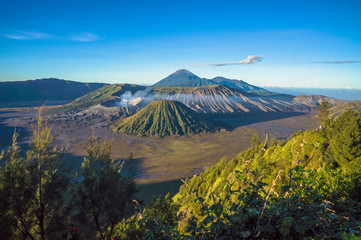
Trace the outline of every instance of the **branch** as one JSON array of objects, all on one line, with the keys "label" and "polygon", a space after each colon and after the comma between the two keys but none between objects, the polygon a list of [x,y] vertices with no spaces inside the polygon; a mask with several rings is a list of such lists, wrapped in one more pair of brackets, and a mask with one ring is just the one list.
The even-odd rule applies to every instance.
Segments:
[{"label": "branch", "polygon": [[[270,196],[273,191],[273,189],[276,184],[276,182],[280,175],[283,170],[280,170],[277,175],[275,179],[273,180],[272,185],[266,198],[261,212],[257,222],[256,228],[254,234],[256,233],[256,232],[259,228],[260,221],[267,206],[267,203]],[[258,235],[257,233],[256,235]]]}]

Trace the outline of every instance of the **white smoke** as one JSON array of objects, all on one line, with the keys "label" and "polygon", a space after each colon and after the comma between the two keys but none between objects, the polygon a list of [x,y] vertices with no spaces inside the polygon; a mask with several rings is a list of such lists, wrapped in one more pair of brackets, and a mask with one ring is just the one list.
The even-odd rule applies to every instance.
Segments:
[{"label": "white smoke", "polygon": [[116,102],[115,104],[120,107],[126,107],[135,106],[143,100],[149,98],[148,94],[152,91],[152,88],[146,88],[146,89],[142,91],[138,91],[133,94],[132,93],[131,91],[127,91],[123,94],[120,97],[120,101]]}]

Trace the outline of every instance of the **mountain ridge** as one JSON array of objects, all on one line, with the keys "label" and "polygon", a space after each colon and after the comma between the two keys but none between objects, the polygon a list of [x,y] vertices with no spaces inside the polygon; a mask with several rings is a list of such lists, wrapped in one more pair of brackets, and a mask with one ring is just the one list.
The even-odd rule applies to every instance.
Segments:
[{"label": "mountain ridge", "polygon": [[41,79],[30,80],[22,81],[13,81],[15,82],[8,81],[0,82],[0,102],[3,103],[15,102],[36,101],[59,100],[73,100],[86,94],[103,86],[108,84],[102,83],[85,83],[55,78],[43,78]]},{"label": "mountain ridge", "polygon": [[[229,87],[223,84],[194,87],[181,87],[183,86],[173,87],[163,86],[151,88],[137,85],[123,84],[117,84],[113,85],[108,85],[87,94],[66,105],[50,110],[54,113],[59,112],[80,111],[95,105],[100,104],[105,107],[120,107],[120,110],[125,107],[137,108],[136,112],[154,100],[172,100],[179,101],[198,113],[219,113],[223,114],[249,112],[306,112],[315,108],[323,101],[327,101],[334,105],[345,103],[347,101],[320,96],[303,96],[295,97],[291,95],[277,94],[266,96],[250,93],[240,89]],[[132,103],[130,105],[118,104],[124,102]]]},{"label": "mountain ridge", "polygon": [[218,76],[211,79],[201,78],[194,74],[188,70],[184,69],[180,69],[165,78],[152,85],[153,86],[182,86],[193,87],[202,86],[217,85],[221,84],[225,85],[229,87],[236,88],[243,90],[247,92],[262,95],[272,95],[273,93],[265,89],[249,84],[242,80],[230,79],[223,77]]}]

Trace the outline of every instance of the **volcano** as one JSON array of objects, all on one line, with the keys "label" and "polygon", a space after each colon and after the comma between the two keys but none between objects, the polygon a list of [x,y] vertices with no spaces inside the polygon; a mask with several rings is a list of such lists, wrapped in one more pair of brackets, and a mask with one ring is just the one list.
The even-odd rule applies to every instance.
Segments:
[{"label": "volcano", "polygon": [[249,93],[265,96],[273,95],[273,93],[267,90],[247,83],[247,82],[240,80],[224,78],[225,77],[216,77],[211,79],[201,78],[189,71],[185,69],[180,69],[163,79],[153,85],[157,87],[162,86],[173,86],[194,87],[205,86],[218,85],[222,84],[228,87],[239,89]]},{"label": "volcano", "polygon": [[185,135],[202,133],[216,130],[213,124],[201,118],[200,114],[197,113],[182,103],[177,101],[167,100],[158,100],[152,102],[134,115],[127,118],[119,119],[113,122],[110,127],[115,132],[120,132],[128,134],[146,136],[159,136],[161,137],[173,135]]}]

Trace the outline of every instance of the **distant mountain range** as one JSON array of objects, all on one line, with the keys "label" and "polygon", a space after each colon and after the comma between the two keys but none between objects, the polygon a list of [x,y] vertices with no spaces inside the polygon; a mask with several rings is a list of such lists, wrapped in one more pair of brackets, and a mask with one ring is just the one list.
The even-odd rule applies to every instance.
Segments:
[{"label": "distant mountain range", "polygon": [[84,83],[53,78],[46,78],[44,79],[30,80],[24,81],[4,82],[0,82],[0,103],[20,102],[33,101],[38,101],[69,100],[73,100],[86,94],[103,86],[108,84],[102,83]]},{"label": "distant mountain range", "polygon": [[201,78],[197,76],[191,72],[185,69],[180,69],[173,73],[167,77],[154,84],[153,86],[178,86],[195,87],[202,86],[219,85],[221,84],[233,88],[239,89],[249,93],[252,93],[262,95],[272,95],[273,93],[267,90],[247,83],[241,80],[229,79],[222,77],[216,77],[211,79]]},{"label": "distant mountain range", "polygon": [[[56,122],[95,123],[99,121],[105,121],[111,130],[115,132],[135,135],[150,136],[161,136],[194,134],[214,131],[225,127],[220,119],[219,114],[230,114],[268,112],[308,112],[315,109],[321,102],[326,101],[335,106],[340,106],[348,101],[317,95],[301,95],[296,97],[291,95],[274,93],[242,81],[218,77],[211,79],[200,78],[187,70],[183,69],[177,71],[150,87],[131,84],[82,83],[57,79],[44,79],[20,82],[0,82],[0,102],[24,101],[73,100],[69,103],[56,108],[48,109],[49,114],[59,113],[52,116],[52,122]],[[338,115],[338,111],[332,114]]]},{"label": "distant mountain range", "polygon": [[[81,83],[56,79],[44,79],[20,82],[0,82],[0,101],[5,102],[17,101],[62,100],[68,99],[74,101],[59,107],[48,110],[49,114],[60,113],[53,118],[55,122],[64,119],[82,119],[86,122],[95,122],[102,119],[108,122],[110,127],[113,131],[139,135],[154,136],[159,136],[193,134],[215,130],[214,126],[219,125],[211,121],[205,122],[206,115],[209,121],[215,114],[231,114],[265,112],[308,112],[317,108],[321,102],[326,101],[333,106],[348,106],[344,100],[326,97],[321,95],[301,95],[296,97],[291,95],[274,93],[239,80],[235,80],[218,77],[211,79],[200,78],[187,70],[181,69],[150,87],[128,84]],[[360,103],[356,103],[351,106],[357,108]],[[338,115],[337,111],[331,114]]]},{"label": "distant mountain range", "polygon": [[148,87],[136,85],[124,84],[105,85],[104,86],[81,97],[70,103],[51,110],[54,113],[75,111],[76,113],[97,105],[104,107],[118,107],[120,116],[128,116],[139,110],[153,101],[158,100],[172,100],[181,102],[191,109],[199,113],[215,113],[222,114],[252,112],[307,112],[316,108],[323,101],[327,101],[333,105],[344,104],[346,101],[339,99],[335,99],[317,95],[308,96],[302,95],[296,97],[291,95],[281,94],[275,94],[266,96],[247,92],[243,90],[229,87],[225,85],[215,85],[195,87],[184,87],[180,86],[174,87],[165,86],[159,87]]}]

